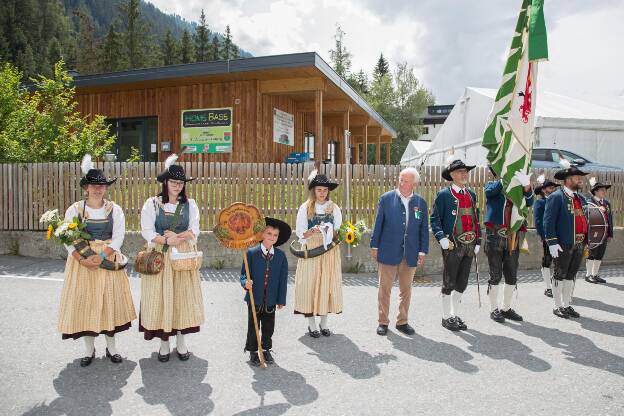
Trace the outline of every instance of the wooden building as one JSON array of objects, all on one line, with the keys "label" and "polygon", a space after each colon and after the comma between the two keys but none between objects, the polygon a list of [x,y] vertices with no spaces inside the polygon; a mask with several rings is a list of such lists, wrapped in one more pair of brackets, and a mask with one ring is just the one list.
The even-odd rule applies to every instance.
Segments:
[{"label": "wooden building", "polygon": [[[119,161],[127,160],[132,146],[139,150],[144,160],[163,160],[172,152],[179,152],[181,147],[183,110],[231,108],[231,151],[224,153],[202,153],[184,155],[186,160],[233,162],[283,162],[291,152],[308,152],[315,161],[322,153],[322,160],[344,164],[344,130],[351,131],[351,163],[364,163],[367,159],[367,145],[373,145],[376,163],[389,163],[390,143],[397,134],[317,53],[303,53],[179,65],[74,77],[79,111],[88,116],[99,114],[105,116],[117,136],[116,152]],[[274,110],[284,111],[294,127],[294,139],[290,138],[291,145],[274,140]]]}]

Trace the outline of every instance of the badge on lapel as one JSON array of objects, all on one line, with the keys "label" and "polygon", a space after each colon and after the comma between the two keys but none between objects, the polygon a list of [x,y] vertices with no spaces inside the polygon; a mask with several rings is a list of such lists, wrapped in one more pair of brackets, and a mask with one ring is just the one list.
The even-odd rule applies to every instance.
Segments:
[{"label": "badge on lapel", "polygon": [[414,215],[416,220],[420,220],[421,218],[421,212],[420,207],[416,206],[418,207],[414,207]]}]

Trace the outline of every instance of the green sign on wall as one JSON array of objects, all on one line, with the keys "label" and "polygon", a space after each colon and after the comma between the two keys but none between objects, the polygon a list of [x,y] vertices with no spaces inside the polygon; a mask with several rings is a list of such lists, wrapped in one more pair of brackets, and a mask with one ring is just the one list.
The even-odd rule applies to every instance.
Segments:
[{"label": "green sign on wall", "polygon": [[197,109],[181,110],[181,147],[186,147],[185,153],[231,153],[232,149],[232,107],[225,108]]}]

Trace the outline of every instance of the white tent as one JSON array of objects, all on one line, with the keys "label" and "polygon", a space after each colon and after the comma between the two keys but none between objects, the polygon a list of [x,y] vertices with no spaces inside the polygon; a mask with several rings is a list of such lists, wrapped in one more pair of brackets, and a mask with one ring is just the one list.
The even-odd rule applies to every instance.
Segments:
[{"label": "white tent", "polygon": [[[624,144],[624,111],[548,92],[540,92],[537,96],[537,105],[535,123],[535,147],[561,148],[586,157],[593,162],[624,167],[624,152],[618,151]],[[483,166],[487,164],[485,149],[481,146],[482,134],[497,90],[467,87],[427,151],[419,157],[410,161],[409,165],[443,165],[447,156],[453,152],[473,164]]]},{"label": "white tent", "polygon": [[402,156],[400,163],[402,165],[410,165],[414,160],[419,160],[424,153],[429,149],[432,143],[431,141],[417,140],[410,140]]}]

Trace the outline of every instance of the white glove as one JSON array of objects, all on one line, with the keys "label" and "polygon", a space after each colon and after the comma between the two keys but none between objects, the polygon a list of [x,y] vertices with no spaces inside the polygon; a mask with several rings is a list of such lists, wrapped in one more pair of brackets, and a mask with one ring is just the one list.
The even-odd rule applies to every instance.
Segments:
[{"label": "white glove", "polygon": [[552,258],[557,258],[559,257],[559,252],[561,252],[563,251],[560,245],[558,244],[553,245],[549,246],[549,250]]},{"label": "white glove", "polygon": [[480,245],[476,245],[474,249],[474,254],[477,255],[479,253],[480,249]]},{"label": "white glove", "polygon": [[528,186],[530,183],[531,174],[525,174],[520,171],[518,171],[514,174],[514,178],[524,187]]},{"label": "white glove", "polygon": [[449,239],[445,237],[446,238],[442,238],[439,243],[440,243],[440,245],[443,250],[447,250],[449,247],[450,241]]}]

